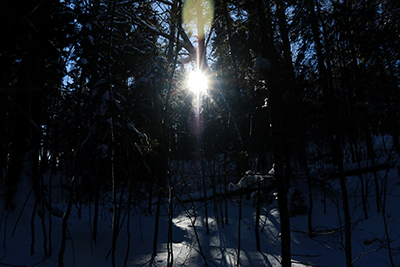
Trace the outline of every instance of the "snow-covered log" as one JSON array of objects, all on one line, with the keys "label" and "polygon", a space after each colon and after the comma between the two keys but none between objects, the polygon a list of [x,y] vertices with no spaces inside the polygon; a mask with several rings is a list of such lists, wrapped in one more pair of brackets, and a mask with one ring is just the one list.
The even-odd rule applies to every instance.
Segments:
[{"label": "snow-covered log", "polygon": [[258,175],[251,171],[252,170],[247,170],[245,174],[240,180],[237,184],[232,183],[232,182],[228,184],[228,190],[231,191],[235,191],[239,189],[250,188],[255,188],[256,185],[258,181],[262,181],[263,180],[263,176],[262,175]]}]

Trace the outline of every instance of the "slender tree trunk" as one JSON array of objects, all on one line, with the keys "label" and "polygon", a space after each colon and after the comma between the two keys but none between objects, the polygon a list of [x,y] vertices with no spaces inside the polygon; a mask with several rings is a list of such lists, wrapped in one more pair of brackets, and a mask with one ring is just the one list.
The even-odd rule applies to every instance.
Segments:
[{"label": "slender tree trunk", "polygon": [[291,243],[290,230],[290,219],[287,204],[288,203],[287,196],[287,186],[285,181],[286,179],[283,174],[283,165],[281,160],[279,160],[279,154],[274,151],[275,157],[274,156],[275,166],[275,177],[277,186],[278,200],[278,204],[280,215],[281,225],[281,252],[282,262],[281,260],[282,267],[286,267],[291,266],[291,246],[290,241]]},{"label": "slender tree trunk", "polygon": [[172,218],[173,220],[173,200],[172,202],[173,196],[173,189],[171,186],[169,189],[169,207],[168,211],[169,215],[168,222],[168,236],[167,249],[168,253],[167,260],[167,265],[168,267],[172,267],[173,265],[173,244],[172,237],[173,223]]},{"label": "slender tree trunk", "polygon": [[[263,74],[268,82],[267,86],[269,97],[269,108],[273,150],[275,167],[275,175],[278,197],[278,205],[280,214],[281,226],[281,261],[282,267],[287,267],[291,266],[291,248],[290,225],[290,221],[287,203],[287,180],[283,173],[283,165],[284,153],[288,153],[287,146],[287,131],[288,123],[284,114],[287,114],[285,108],[287,104],[291,102],[290,91],[292,89],[287,87],[288,84],[282,88],[280,81],[286,79],[285,71],[280,62],[278,52],[275,47],[273,37],[274,29],[269,15],[271,13],[269,0],[264,6],[264,0],[258,0],[258,13],[261,25],[261,37],[263,41],[262,56],[270,60],[271,64],[270,68],[265,70]],[[288,95],[284,97],[285,92]]]},{"label": "slender tree trunk", "polygon": [[236,266],[240,266],[240,262],[241,244],[241,230],[242,212],[242,191],[243,190],[239,189],[240,193],[239,198],[239,215],[238,222],[238,244],[237,261]]},{"label": "slender tree trunk", "polygon": [[[121,216],[122,212],[123,203],[125,192],[125,186],[123,183],[122,186],[120,193],[119,200],[117,206],[117,220],[118,224],[119,225],[120,225],[120,221],[122,225],[120,226],[118,226],[117,234],[118,235],[120,231],[123,223],[124,219],[122,219],[122,223],[121,220]],[[125,214],[126,216],[126,211]],[[125,216],[124,217],[125,219]]]},{"label": "slender tree trunk", "polygon": [[218,210],[219,204],[218,206],[219,198],[217,198],[217,188],[216,179],[215,174],[216,176],[215,165],[215,161],[211,160],[210,161],[211,166],[209,167],[214,169],[210,170],[210,177],[212,184],[212,188],[214,199],[213,198],[214,215],[217,223],[218,225],[220,221],[219,216],[219,208]]},{"label": "slender tree trunk", "polygon": [[261,190],[260,185],[261,187],[260,181],[257,181],[257,194],[256,207],[256,211],[255,228],[256,246],[257,251],[261,252],[260,237],[260,218],[261,200]]},{"label": "slender tree trunk", "polygon": [[206,258],[203,252],[200,240],[197,230],[196,225],[197,216],[195,207],[192,200],[191,199],[192,203],[193,217],[194,218],[193,220],[191,214],[185,207],[185,211],[189,218],[190,218],[191,224],[195,234],[197,244],[198,244],[200,254],[202,257],[204,261],[204,266],[209,266]]},{"label": "slender tree trunk", "polygon": [[309,235],[311,238],[314,234],[314,231],[312,222],[313,206],[313,199],[312,186],[312,182],[310,174],[307,167],[306,173],[308,188],[308,229]]},{"label": "slender tree trunk", "polygon": [[13,198],[17,190],[20,179],[20,175],[24,168],[24,160],[27,150],[27,145],[26,141],[29,133],[29,125],[30,123],[27,117],[28,112],[29,102],[25,93],[16,92],[11,98],[16,107],[10,111],[10,118],[12,133],[10,137],[9,160],[7,173],[4,179],[4,183],[6,188],[6,208],[10,210],[14,210]]},{"label": "slender tree trunk", "polygon": [[[378,180],[377,173],[375,170],[375,157],[376,155],[374,150],[372,141],[371,134],[369,127],[367,126],[364,130],[366,146],[367,148],[368,161],[366,162],[370,161],[374,170],[373,173],[374,178],[375,194],[376,194],[375,199],[376,200],[377,212],[381,212],[380,197],[380,192]],[[368,190],[368,187],[365,189]]]},{"label": "slender tree trunk", "polygon": [[373,172],[374,178],[374,183],[376,195],[376,202],[377,208],[377,212],[381,212],[381,208],[380,195],[380,191],[378,179],[377,172],[375,171]]},{"label": "slender tree trunk", "polygon": [[[152,210],[153,194],[153,185],[154,187],[152,179],[147,179],[148,183],[147,181],[148,189],[148,204],[147,211],[149,215],[152,215]],[[153,176],[148,175],[148,178],[150,178]]]},{"label": "slender tree trunk", "polygon": [[[49,227],[48,231],[49,245],[49,257],[53,256],[52,255],[53,250],[52,243],[52,216],[50,212],[48,214],[48,219]],[[52,201],[52,186],[53,172],[51,172],[49,180],[49,194],[48,203],[51,209]]]},{"label": "slender tree trunk", "polygon": [[[364,218],[367,219],[368,219],[367,199],[366,197],[365,190],[365,183],[364,179],[363,174],[360,173],[359,176],[361,187],[361,197],[363,209],[364,214]],[[356,152],[358,169],[361,170],[360,158],[359,157],[358,147],[356,147]]]},{"label": "slender tree trunk", "polygon": [[67,235],[68,220],[71,212],[74,199],[74,191],[73,187],[74,185],[75,177],[73,177],[71,181],[71,184],[69,190],[69,199],[67,209],[63,216],[62,225],[62,230],[61,243],[60,250],[58,255],[58,259],[59,267],[64,267],[64,255],[66,247]]},{"label": "slender tree trunk", "polygon": [[129,255],[131,241],[130,224],[131,210],[132,200],[131,202],[132,196],[132,180],[133,179],[129,178],[129,182],[128,189],[129,187],[128,200],[128,209],[127,228],[127,236],[128,238],[125,258],[124,263],[124,267],[126,267]]},{"label": "slender tree trunk", "polygon": [[[221,199],[220,197],[218,202],[219,206],[219,211],[222,229],[223,228],[225,227],[224,220],[224,214],[223,203],[224,201],[223,196]],[[218,169],[218,171],[216,173],[217,176],[218,174],[217,183],[219,186],[219,190],[221,194],[223,191],[222,186],[223,188],[223,183],[221,177],[221,169]],[[217,166],[221,166],[220,156],[218,154],[217,158],[218,158],[217,162]]]},{"label": "slender tree trunk", "polygon": [[[163,146],[158,152],[160,166],[158,166],[157,177],[157,189],[158,199],[156,209],[156,213],[154,233],[153,244],[153,254],[152,252],[153,259],[157,254],[157,249],[158,235],[160,212],[161,203],[163,196],[163,192],[167,186],[168,168],[168,157],[167,153],[169,146],[168,140],[166,137],[166,123],[168,119],[169,99],[171,95],[171,91],[173,86],[173,82],[175,70],[178,58],[178,55],[180,48],[178,44],[176,48],[171,77],[163,109],[161,112],[162,115],[161,120],[161,130],[160,139]],[[176,39],[179,40],[180,33],[182,23],[180,15],[178,16],[177,23],[178,30]],[[172,9],[177,8],[175,9],[180,10],[181,6],[181,1],[179,0],[174,2]],[[170,39],[170,50],[169,59],[172,60],[172,56],[171,52],[173,48],[173,41],[172,44]],[[151,203],[152,185],[150,185],[151,189],[149,198]],[[151,205],[149,202],[149,211],[151,214]],[[175,16],[172,20],[176,19]],[[173,17],[176,14],[172,14]],[[171,247],[172,249],[172,242]]]},{"label": "slender tree trunk", "polygon": [[159,185],[158,193],[158,197],[156,209],[156,213],[154,231],[153,246],[153,250],[152,255],[154,258],[157,254],[158,236],[159,224],[160,210],[162,198],[163,192],[162,193],[162,189]]},{"label": "slender tree trunk", "polygon": [[207,193],[207,189],[205,171],[204,169],[205,167],[203,163],[202,155],[200,155],[201,166],[202,172],[203,190],[204,196],[204,200],[205,216],[206,234],[209,235],[209,231],[208,216],[208,208]]},{"label": "slender tree trunk", "polygon": [[35,251],[34,246],[35,248],[35,219],[37,208],[38,203],[39,202],[35,201],[34,207],[31,218],[31,244],[30,251],[31,255],[34,255]]},{"label": "slender tree trunk", "polygon": [[338,165],[339,169],[339,174],[340,184],[342,195],[343,208],[345,224],[345,247],[346,261],[346,265],[347,267],[351,267],[353,266],[352,261],[352,255],[351,234],[351,219],[349,207],[347,191],[346,178],[343,173],[343,160],[342,158]]},{"label": "slender tree trunk", "polygon": [[[8,144],[7,131],[3,130],[1,131],[0,132],[0,182],[4,181],[3,180],[3,171],[7,166],[7,158],[8,154],[7,151]],[[6,125],[8,125],[7,114],[9,110],[8,101],[8,97],[5,91],[1,90],[0,93],[0,125],[3,125],[4,129],[6,129]],[[1,87],[5,88],[5,86],[1,82]]]},{"label": "slender tree trunk", "polygon": [[227,188],[227,162],[226,164],[227,158],[227,154],[225,150],[224,157],[224,195],[225,213],[225,224],[228,225],[229,225],[228,208]]},{"label": "slender tree trunk", "polygon": [[338,117],[337,104],[335,107],[334,98],[332,91],[332,84],[330,80],[332,76],[331,73],[329,59],[327,59],[327,66],[325,69],[325,57],[322,51],[322,47],[317,19],[315,12],[314,0],[310,0],[307,6],[310,14],[311,29],[312,29],[317,55],[318,65],[322,79],[323,84],[322,85],[327,116],[329,129],[329,134],[331,139],[332,157],[334,164],[338,166],[340,183],[343,201],[343,208],[345,223],[345,245],[346,263],[347,267],[352,267],[351,234],[351,220],[348,201],[347,189],[345,176],[343,174],[343,154],[342,156],[340,125]]},{"label": "slender tree trunk", "polygon": [[385,174],[384,178],[382,180],[382,195],[381,202],[382,212],[382,216],[384,223],[385,234],[387,243],[388,251],[390,262],[392,267],[395,267],[396,265],[395,266],[392,253],[391,242],[392,242],[389,231],[388,226],[388,224],[386,216],[386,202],[387,190],[388,170]]},{"label": "slender tree trunk", "polygon": [[[395,103],[400,101],[400,93],[398,89],[399,75],[395,73],[394,69],[395,63],[390,59],[392,58],[384,43],[381,47],[376,48],[381,51],[382,57],[386,59],[387,68],[389,73],[390,78],[388,83],[391,86],[387,86],[391,89],[385,95],[385,99],[389,100],[388,103],[392,102]],[[394,105],[398,108],[390,107],[388,118],[391,124],[392,124],[391,133],[393,141],[393,146],[399,157],[400,155],[400,140],[399,142],[400,134],[400,129],[399,112],[398,106]],[[382,69],[385,69],[385,64],[383,60],[379,60],[381,64],[380,65]],[[386,82],[385,71],[381,71],[381,74],[383,77],[384,82]],[[391,102],[390,98],[395,98]]]},{"label": "slender tree trunk", "polygon": [[47,247],[48,240],[46,226],[46,209],[44,201],[42,201],[41,206],[42,213],[41,216],[41,222],[43,233],[43,241],[44,257],[47,258],[49,257],[49,251]]},{"label": "slender tree trunk", "polygon": [[97,234],[99,210],[99,206],[100,190],[100,185],[98,179],[96,179],[95,184],[95,202],[93,224],[93,231],[92,236],[95,246],[97,242]]},{"label": "slender tree trunk", "polygon": [[112,266],[115,267],[116,263],[115,253],[117,240],[118,236],[118,230],[119,226],[117,206],[117,184],[115,174],[115,121],[114,102],[114,98],[112,82],[111,69],[112,55],[112,50],[114,19],[117,0],[114,0],[111,7],[111,1],[109,9],[112,8],[111,14],[110,31],[108,53],[108,65],[107,70],[108,80],[109,102],[109,108],[111,115],[111,172],[112,190],[113,208],[112,231],[112,246],[111,250],[112,260]]},{"label": "slender tree trunk", "polygon": [[176,0],[174,0],[171,6],[170,13],[170,37],[168,45],[168,49],[167,58],[168,62],[172,62],[174,55],[174,47],[176,31],[177,13],[178,1]]}]

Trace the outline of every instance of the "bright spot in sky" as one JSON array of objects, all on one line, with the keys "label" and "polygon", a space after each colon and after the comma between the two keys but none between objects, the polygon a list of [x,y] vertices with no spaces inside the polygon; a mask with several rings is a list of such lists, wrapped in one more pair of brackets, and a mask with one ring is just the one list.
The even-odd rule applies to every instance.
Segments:
[{"label": "bright spot in sky", "polygon": [[205,75],[200,71],[191,71],[189,74],[188,81],[188,85],[190,89],[193,93],[197,95],[203,93],[207,90],[207,79]]}]

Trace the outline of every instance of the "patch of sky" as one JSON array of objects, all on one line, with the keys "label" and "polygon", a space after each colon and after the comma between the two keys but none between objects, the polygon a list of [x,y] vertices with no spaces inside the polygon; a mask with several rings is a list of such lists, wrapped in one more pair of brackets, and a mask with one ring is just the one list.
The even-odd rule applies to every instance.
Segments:
[{"label": "patch of sky", "polygon": [[72,60],[71,57],[73,55],[74,49],[73,47],[66,47],[62,50],[67,53],[63,54],[62,55],[63,61],[65,62],[66,74],[62,79],[62,83],[65,87],[68,84],[72,83],[73,81],[72,77],[69,74],[71,70],[75,67],[76,63],[76,61]]},{"label": "patch of sky", "polygon": [[133,77],[128,77],[126,81],[128,87],[133,86],[135,82],[135,78]]}]

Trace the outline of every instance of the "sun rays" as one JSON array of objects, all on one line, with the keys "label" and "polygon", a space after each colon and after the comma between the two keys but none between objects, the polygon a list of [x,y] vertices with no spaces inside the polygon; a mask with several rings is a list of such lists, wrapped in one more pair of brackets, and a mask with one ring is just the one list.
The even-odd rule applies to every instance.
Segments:
[{"label": "sun rays", "polygon": [[206,92],[208,88],[208,79],[204,74],[203,72],[199,71],[192,71],[189,73],[188,80],[188,84],[189,88],[196,96],[201,94],[206,93]]}]

